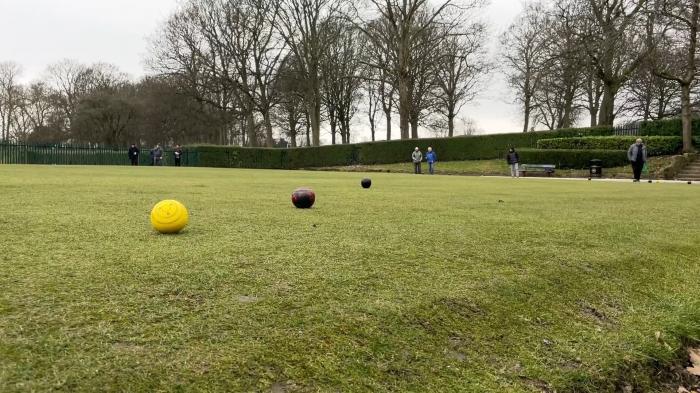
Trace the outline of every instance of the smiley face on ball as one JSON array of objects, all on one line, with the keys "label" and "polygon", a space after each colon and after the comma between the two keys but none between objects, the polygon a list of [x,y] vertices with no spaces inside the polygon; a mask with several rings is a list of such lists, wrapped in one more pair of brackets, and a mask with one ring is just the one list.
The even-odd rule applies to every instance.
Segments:
[{"label": "smiley face on ball", "polygon": [[169,234],[180,232],[188,224],[189,216],[187,208],[181,203],[175,200],[165,200],[156,204],[152,209],[150,217],[153,228],[160,233]]}]

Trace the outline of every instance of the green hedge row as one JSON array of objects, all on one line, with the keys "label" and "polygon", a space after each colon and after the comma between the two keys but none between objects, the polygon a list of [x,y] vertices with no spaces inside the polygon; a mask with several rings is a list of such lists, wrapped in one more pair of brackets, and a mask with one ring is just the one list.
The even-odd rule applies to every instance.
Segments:
[{"label": "green hedge row", "polygon": [[316,148],[306,149],[247,148],[234,146],[197,145],[186,147],[195,166],[207,167],[242,168],[273,169],[294,169],[308,167],[316,167],[334,165],[352,165],[357,163],[357,150],[356,145],[346,145],[324,146]]},{"label": "green hedge row", "polygon": [[553,149],[549,150],[537,149],[518,149],[521,164],[554,164],[557,168],[580,169],[584,169],[589,167],[589,161],[593,159],[601,159],[603,167],[616,167],[626,165],[628,162],[626,150],[599,150]]},{"label": "green hedge row", "polygon": [[482,135],[450,138],[433,138],[362,143],[358,144],[285,149],[247,148],[228,146],[188,146],[186,150],[195,152],[193,159],[199,166],[220,167],[233,167],[287,169],[307,168],[311,167],[382,164],[409,161],[414,147],[418,146],[424,151],[431,145],[437,152],[439,160],[445,161],[473,160],[502,158],[509,147],[524,148],[536,148],[538,140],[543,139],[590,136],[608,136],[613,134],[612,127],[596,127],[594,128],[575,128],[550,131],[522,133]]},{"label": "green hedge row", "polygon": [[[682,136],[682,120],[678,117],[673,119],[652,121],[642,122],[640,126],[640,134],[647,136]],[[692,123],[692,133],[696,135],[700,134],[700,119],[694,119]]]},{"label": "green hedge row", "polygon": [[[610,136],[608,137],[586,137],[566,138],[542,139],[537,142],[538,149],[572,149],[595,150],[626,150],[634,143],[637,138],[636,136]],[[649,155],[654,156],[676,154],[682,147],[682,138],[675,136],[645,136],[643,137]]]}]

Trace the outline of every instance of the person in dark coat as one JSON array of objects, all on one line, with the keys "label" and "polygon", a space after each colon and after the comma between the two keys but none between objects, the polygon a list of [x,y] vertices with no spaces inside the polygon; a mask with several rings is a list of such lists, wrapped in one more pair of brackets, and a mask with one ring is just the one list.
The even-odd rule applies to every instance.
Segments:
[{"label": "person in dark coat", "polygon": [[131,144],[131,146],[128,151],[128,155],[132,166],[138,166],[140,150],[138,148],[135,144]]},{"label": "person in dark coat", "polygon": [[638,138],[634,144],[629,147],[628,152],[628,158],[633,168],[634,178],[633,182],[639,182],[640,180],[642,171],[647,160],[647,149],[643,142],[643,140]]},{"label": "person in dark coat", "polygon": [[163,150],[160,145],[161,144],[156,144],[156,146],[152,151],[152,156],[153,162],[155,166],[162,166],[163,160]]},{"label": "person in dark coat", "polygon": [[517,152],[516,152],[514,148],[510,148],[508,153],[507,156],[507,162],[510,167],[511,175],[512,177],[517,178],[519,177],[519,156]]},{"label": "person in dark coat", "polygon": [[179,144],[175,146],[175,148],[173,152],[174,156],[175,166],[180,167],[181,165],[181,160],[183,151],[182,150]]}]

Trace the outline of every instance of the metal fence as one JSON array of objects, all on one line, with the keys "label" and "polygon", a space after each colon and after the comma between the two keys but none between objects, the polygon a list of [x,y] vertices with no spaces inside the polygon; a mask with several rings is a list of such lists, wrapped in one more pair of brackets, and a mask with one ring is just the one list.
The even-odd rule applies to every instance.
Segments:
[{"label": "metal fence", "polygon": [[[131,165],[127,147],[103,147],[54,144],[35,145],[19,143],[0,142],[0,164],[29,164],[52,165]],[[181,166],[196,166],[197,160],[197,152],[190,152],[184,149],[181,158]],[[172,149],[165,149],[161,166],[175,166],[175,159]],[[150,149],[140,149],[139,165],[153,165],[149,153]]]},{"label": "metal fence", "polygon": [[614,134],[618,136],[639,136],[641,127],[639,121],[634,123],[628,123],[620,125],[614,127]]}]

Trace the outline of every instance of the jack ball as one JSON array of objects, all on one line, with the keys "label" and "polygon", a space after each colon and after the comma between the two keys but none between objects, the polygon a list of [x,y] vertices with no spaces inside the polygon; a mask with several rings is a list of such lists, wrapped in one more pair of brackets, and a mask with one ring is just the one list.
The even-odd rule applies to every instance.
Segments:
[{"label": "jack ball", "polygon": [[151,224],[155,230],[163,234],[172,234],[180,232],[188,224],[189,216],[187,208],[181,203],[175,200],[163,200],[155,205],[152,210],[150,216]]}]

